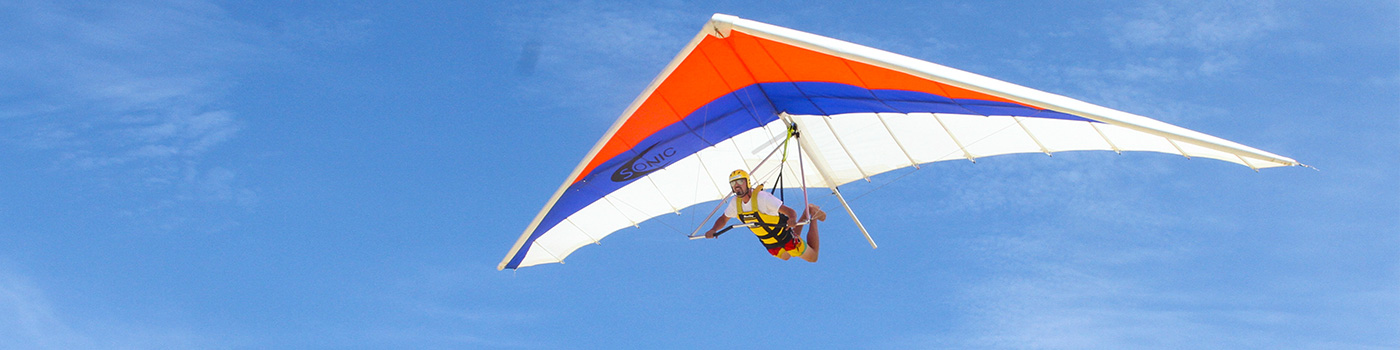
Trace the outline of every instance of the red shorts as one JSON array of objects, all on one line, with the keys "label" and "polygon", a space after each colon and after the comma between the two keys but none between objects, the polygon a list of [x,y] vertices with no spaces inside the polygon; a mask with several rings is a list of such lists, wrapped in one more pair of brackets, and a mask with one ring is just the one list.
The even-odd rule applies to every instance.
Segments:
[{"label": "red shorts", "polygon": [[807,246],[802,240],[794,235],[792,239],[787,242],[784,246],[780,247],[769,248],[768,251],[773,256],[777,257],[784,251],[788,252],[788,255],[792,257],[798,257],[805,253]]}]

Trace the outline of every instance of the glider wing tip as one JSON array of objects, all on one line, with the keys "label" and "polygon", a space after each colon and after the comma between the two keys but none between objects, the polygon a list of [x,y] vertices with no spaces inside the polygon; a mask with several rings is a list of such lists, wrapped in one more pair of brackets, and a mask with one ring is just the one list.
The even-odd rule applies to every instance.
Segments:
[{"label": "glider wing tip", "polygon": [[731,23],[739,18],[739,17],[731,15],[720,13],[716,13],[712,15],[711,21],[722,22],[726,22]]},{"label": "glider wing tip", "polygon": [[740,19],[735,16],[718,13],[715,13],[710,20],[710,25],[715,32],[715,35],[721,38],[728,37],[734,26],[734,23]]},{"label": "glider wing tip", "polygon": [[497,269],[499,271],[501,271],[505,269],[510,269],[514,270],[518,268],[518,264],[517,266],[510,266],[510,260],[508,256],[507,259],[502,261],[498,264]]}]

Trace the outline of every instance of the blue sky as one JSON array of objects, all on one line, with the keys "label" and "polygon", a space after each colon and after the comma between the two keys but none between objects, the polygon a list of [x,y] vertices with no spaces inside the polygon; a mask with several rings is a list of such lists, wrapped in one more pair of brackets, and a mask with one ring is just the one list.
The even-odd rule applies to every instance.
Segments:
[{"label": "blue sky", "polygon": [[[114,3],[7,1],[0,5],[0,347],[21,349],[748,348],[778,344],[815,348],[1121,349],[1126,348],[1400,348],[1400,11],[1397,1],[907,2],[484,2],[259,2],[133,1]],[[1077,153],[1006,156],[935,164],[843,187],[881,248],[872,250],[842,213],[824,226],[821,263],[779,262],[749,239],[684,240],[711,206],[644,223],[577,252],[566,263],[497,272],[496,265],[561,182],[628,104],[716,11],[833,37],[1148,116],[1290,157],[1317,167],[1253,170],[1228,163],[1158,154]],[[833,197],[818,195],[817,204],[837,205]]]}]

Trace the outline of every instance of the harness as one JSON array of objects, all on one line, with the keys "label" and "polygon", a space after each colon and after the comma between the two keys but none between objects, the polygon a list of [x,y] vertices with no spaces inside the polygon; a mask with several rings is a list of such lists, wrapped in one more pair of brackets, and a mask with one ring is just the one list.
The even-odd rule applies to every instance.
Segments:
[{"label": "harness", "polygon": [[[756,209],[745,211],[742,204],[736,199],[735,201],[740,220],[746,224],[726,227],[712,235],[700,235],[701,230],[705,228],[704,223],[686,237],[692,240],[717,237],[731,229],[747,225],[771,252],[797,237],[793,237],[793,230],[787,228],[786,224],[789,218],[781,214],[777,216],[764,215]],[[783,153],[777,172],[777,179],[772,191],[785,187],[782,184],[784,173],[781,169],[791,169],[781,165],[788,164],[788,144],[793,139],[801,139],[798,126],[787,112],[783,112],[778,116],[788,125],[786,138],[756,165],[749,170],[753,172],[758,171],[779,151]],[[808,205],[807,190],[802,154],[803,142],[797,142],[797,172],[800,177],[803,203],[801,207],[805,211]],[[845,208],[872,247],[877,247],[864,228],[854,215],[842,194],[836,187],[831,186],[832,192]],[[703,221],[707,221],[722,209],[727,199],[736,194],[731,193],[725,195]],[[760,192],[763,184],[761,180],[759,186],[752,192]],[[781,192],[777,195],[782,196]]]},{"label": "harness", "polygon": [[793,238],[792,230],[787,227],[788,216],[780,213],[775,216],[762,213],[757,209],[757,196],[750,196],[751,209],[746,211],[742,202],[737,197],[735,201],[739,220],[745,223],[754,224],[750,229],[759,239],[764,246],[770,250],[783,247]]}]

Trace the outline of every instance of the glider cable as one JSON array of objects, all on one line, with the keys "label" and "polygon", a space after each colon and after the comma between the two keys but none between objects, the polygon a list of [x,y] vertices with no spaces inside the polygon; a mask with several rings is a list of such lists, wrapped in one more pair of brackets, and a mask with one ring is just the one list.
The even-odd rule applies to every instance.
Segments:
[{"label": "glider cable", "polygon": [[[783,143],[775,148],[756,166],[749,173],[754,173],[776,154],[781,150],[784,154],[781,161],[785,164],[787,156],[786,152],[788,141],[798,135],[795,123],[788,127],[788,134],[784,139]],[[731,192],[723,197],[707,217],[701,221],[700,225],[687,237],[692,240],[706,238],[703,234],[699,234],[700,232],[714,215],[725,205],[727,201],[734,193]],[[766,224],[746,224],[733,225],[728,227],[723,230],[716,233],[716,237],[721,233],[729,230],[735,227],[744,227],[763,226]],[[803,182],[804,202],[806,197],[805,179],[804,177]],[[775,181],[781,181],[782,172],[781,171],[782,165],[779,165],[779,179]],[[800,222],[796,225],[805,225],[807,222]],[[780,187],[775,184],[774,189]],[[802,147],[799,145],[799,154]],[[807,204],[804,203],[804,211]]]}]

